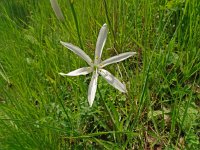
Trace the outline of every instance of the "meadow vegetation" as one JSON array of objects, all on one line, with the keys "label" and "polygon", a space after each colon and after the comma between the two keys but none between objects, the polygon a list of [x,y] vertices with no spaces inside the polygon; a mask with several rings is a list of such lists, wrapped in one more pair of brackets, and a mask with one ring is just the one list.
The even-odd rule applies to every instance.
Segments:
[{"label": "meadow vegetation", "polygon": [[[0,0],[0,149],[4,150],[43,149],[55,150],[74,149],[128,149],[163,149],[167,150],[179,149],[197,150],[200,146],[199,138],[200,134],[200,0],[194,0],[74,0],[58,0],[64,16],[64,20],[57,19],[48,0]],[[97,37],[101,27],[105,22],[108,26],[109,32],[102,56],[103,60],[117,54],[130,51],[137,52],[137,54],[121,63],[107,66],[110,72],[127,85],[128,94],[121,93],[99,77],[98,81],[99,93],[97,92],[93,106],[89,107],[87,96],[88,85],[90,81],[91,75],[75,77],[61,77],[58,72],[70,72],[87,64],[78,57],[60,44],[60,40],[72,43],[80,47],[93,59]]]}]

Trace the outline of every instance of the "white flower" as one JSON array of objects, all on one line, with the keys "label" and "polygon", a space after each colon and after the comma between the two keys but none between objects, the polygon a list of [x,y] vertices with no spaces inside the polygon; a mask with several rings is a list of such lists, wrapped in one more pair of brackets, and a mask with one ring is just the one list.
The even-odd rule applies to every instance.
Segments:
[{"label": "white flower", "polygon": [[136,54],[136,52],[129,52],[123,53],[113,57],[107,59],[103,61],[101,61],[101,59],[102,51],[106,41],[108,31],[107,26],[105,23],[100,30],[96,45],[95,53],[95,57],[94,62],[92,60],[84,51],[77,47],[69,43],[63,42],[60,43],[73,52],[78,55],[88,63],[89,67],[84,67],[73,71],[66,74],[62,73],[59,73],[60,75],[65,76],[72,76],[85,75],[90,73],[93,72],[92,78],[90,83],[89,86],[88,93],[88,97],[89,105],[92,106],[94,100],[97,87],[97,80],[99,75],[100,75],[111,85],[117,89],[122,92],[127,92],[126,87],[123,83],[122,83],[109,72],[102,68],[110,64],[116,63],[124,60]]}]

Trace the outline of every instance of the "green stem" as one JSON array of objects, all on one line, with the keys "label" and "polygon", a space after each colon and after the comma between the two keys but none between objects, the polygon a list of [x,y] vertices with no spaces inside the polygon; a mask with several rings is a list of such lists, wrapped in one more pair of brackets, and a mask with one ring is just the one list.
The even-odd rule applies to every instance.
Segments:
[{"label": "green stem", "polygon": [[[106,11],[106,17],[108,22],[108,25],[111,27],[111,22],[108,15],[108,8],[107,8],[107,3],[106,3],[106,0],[103,0],[104,6],[105,7],[105,11]],[[111,28],[111,32],[113,34],[114,39],[115,39],[115,34],[114,34],[114,31],[113,28]],[[115,41],[115,40],[114,41]]]},{"label": "green stem", "polygon": [[76,27],[79,41],[81,49],[83,49],[82,41],[81,38],[78,24],[78,20],[76,15],[73,3],[73,1],[69,0],[70,5],[72,12],[74,20]]},{"label": "green stem", "polygon": [[103,98],[99,88],[98,87],[97,85],[97,90],[99,94],[100,98],[103,103],[104,107],[105,107],[107,112],[109,115],[114,126],[115,126],[115,123],[114,118],[111,112]]}]

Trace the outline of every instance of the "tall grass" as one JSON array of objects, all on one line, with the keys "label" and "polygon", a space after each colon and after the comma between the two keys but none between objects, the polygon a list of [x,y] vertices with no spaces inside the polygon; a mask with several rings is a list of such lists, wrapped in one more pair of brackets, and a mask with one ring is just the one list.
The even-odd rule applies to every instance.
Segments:
[{"label": "tall grass", "polygon": [[[200,2],[196,0],[133,0],[112,0],[108,1],[104,0],[99,1],[87,0],[83,1],[79,0],[70,1],[58,0],[66,21],[60,22],[54,14],[49,1],[30,0],[26,1],[18,0],[0,0],[0,109],[0,149],[131,149],[199,149],[199,127],[200,71],[200,8]],[[83,48],[86,53],[93,57],[98,31],[105,22],[109,25],[109,32],[102,60],[119,53],[129,51],[137,51],[137,56],[122,63],[109,66],[109,70],[127,85],[128,93],[124,95],[110,86],[99,77],[98,86],[101,94],[97,94],[92,108],[89,107],[87,100],[87,92],[90,76],[82,77],[62,77],[57,73],[71,71],[86,64],[67,49],[62,47],[59,41],[66,41]]]}]

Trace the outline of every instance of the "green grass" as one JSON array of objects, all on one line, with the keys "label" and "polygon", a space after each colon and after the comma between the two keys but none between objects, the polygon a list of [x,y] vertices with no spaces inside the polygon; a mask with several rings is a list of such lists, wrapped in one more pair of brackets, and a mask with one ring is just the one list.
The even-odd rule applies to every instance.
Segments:
[{"label": "green grass", "polygon": [[[199,141],[200,131],[200,45],[200,1],[196,0],[112,0],[108,1],[104,0],[97,1],[91,0],[58,0],[65,17],[65,21],[59,21],[54,14],[49,1],[30,0],[26,1],[20,0],[0,0],[0,7],[0,137],[0,149],[17,149],[21,150],[26,149],[114,149],[153,149],[160,148],[168,150],[173,149],[181,149],[196,150],[200,145]],[[128,94],[121,93],[108,84],[100,77],[98,81],[98,87],[101,94],[97,93],[93,106],[90,109],[87,99],[87,91],[91,76],[69,77],[61,77],[58,72],[69,72],[87,64],[60,44],[60,40],[72,43],[82,48],[93,59],[95,46],[99,30],[104,23],[108,23],[109,33],[103,53],[103,60],[122,52],[135,51],[137,55],[121,63],[110,65],[107,69],[127,85]]]}]

